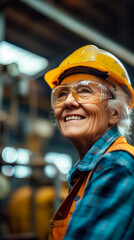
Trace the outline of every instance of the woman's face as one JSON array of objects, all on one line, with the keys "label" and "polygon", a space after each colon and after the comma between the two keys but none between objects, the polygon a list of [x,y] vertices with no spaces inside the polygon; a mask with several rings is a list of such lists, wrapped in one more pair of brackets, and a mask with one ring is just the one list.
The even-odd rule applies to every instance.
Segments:
[{"label": "woman's face", "polygon": [[[64,136],[66,138],[70,140],[77,145],[76,142],[81,144],[81,146],[85,147],[88,143],[88,146],[93,145],[95,141],[96,141],[106,132],[110,129],[110,123],[109,125],[110,116],[110,112],[107,107],[107,100],[103,100],[102,102],[96,103],[91,103],[81,104],[77,102],[74,98],[72,94],[69,94],[64,103],[62,106],[55,109],[55,115],[59,125],[61,132]],[[102,83],[104,81],[97,77],[92,75],[86,74],[74,74],[67,77],[63,80],[62,84],[73,82],[75,83],[76,82],[80,80],[90,80],[96,82]]]}]

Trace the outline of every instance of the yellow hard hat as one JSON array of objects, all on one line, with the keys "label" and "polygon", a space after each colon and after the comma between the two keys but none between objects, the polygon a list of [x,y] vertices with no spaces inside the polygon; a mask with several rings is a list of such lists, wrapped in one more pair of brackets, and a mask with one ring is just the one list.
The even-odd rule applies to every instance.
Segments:
[{"label": "yellow hard hat", "polygon": [[74,67],[81,66],[90,67],[99,70],[103,72],[108,72],[109,75],[107,79],[112,83],[119,84],[124,89],[126,89],[131,100],[131,110],[134,106],[134,89],[132,88],[130,80],[127,72],[125,68],[118,58],[117,58],[112,54],[104,50],[102,50],[93,45],[88,45],[82,47],[75,51],[64,60],[61,63],[58,67],[46,73],[44,77],[46,81],[51,88],[52,90],[59,82],[59,78],[62,73],[66,70]]}]

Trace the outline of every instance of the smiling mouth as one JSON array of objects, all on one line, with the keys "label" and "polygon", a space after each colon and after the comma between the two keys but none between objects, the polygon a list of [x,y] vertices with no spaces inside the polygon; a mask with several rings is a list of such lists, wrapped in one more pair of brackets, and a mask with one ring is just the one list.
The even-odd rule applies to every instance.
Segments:
[{"label": "smiling mouth", "polygon": [[85,118],[86,117],[80,116],[67,116],[66,118],[65,116],[65,120],[64,118],[65,122],[72,120],[81,120]]}]

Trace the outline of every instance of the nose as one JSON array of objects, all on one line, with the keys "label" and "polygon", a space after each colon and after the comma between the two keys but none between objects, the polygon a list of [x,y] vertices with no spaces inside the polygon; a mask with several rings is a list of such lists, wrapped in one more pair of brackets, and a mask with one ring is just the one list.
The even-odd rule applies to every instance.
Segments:
[{"label": "nose", "polygon": [[64,103],[65,107],[69,108],[78,107],[79,107],[79,103],[78,102],[74,96],[72,92],[70,92],[67,97]]}]

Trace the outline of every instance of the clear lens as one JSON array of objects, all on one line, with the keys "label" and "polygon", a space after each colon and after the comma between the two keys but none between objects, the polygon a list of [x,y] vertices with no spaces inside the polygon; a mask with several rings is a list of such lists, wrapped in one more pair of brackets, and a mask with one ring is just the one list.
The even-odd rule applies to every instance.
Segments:
[{"label": "clear lens", "polygon": [[102,100],[112,98],[112,95],[108,88],[101,84],[102,83],[93,82],[89,80],[83,80],[81,81],[69,84],[64,84],[60,85],[53,89],[51,96],[51,100],[52,108],[57,108],[62,106],[70,93],[71,93],[77,102],[82,103],[92,103],[101,102]]}]

